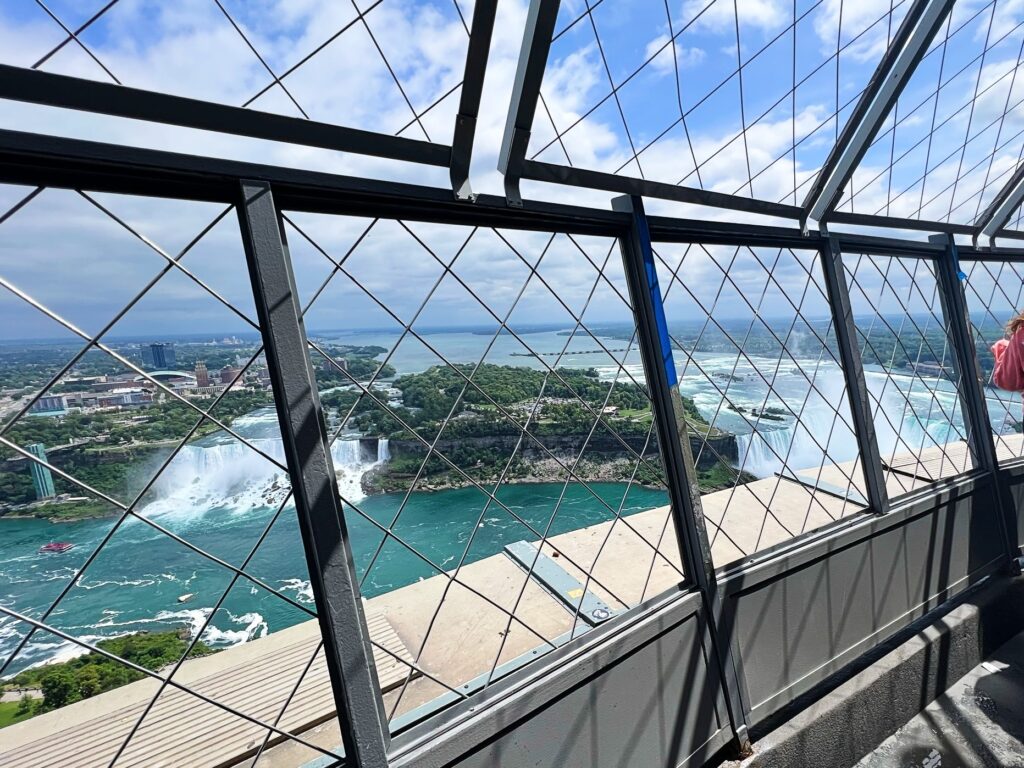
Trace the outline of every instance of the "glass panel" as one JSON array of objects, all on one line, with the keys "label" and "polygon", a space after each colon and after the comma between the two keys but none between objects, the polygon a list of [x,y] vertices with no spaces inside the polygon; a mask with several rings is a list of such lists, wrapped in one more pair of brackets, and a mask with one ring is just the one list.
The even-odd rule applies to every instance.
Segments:
[{"label": "glass panel", "polygon": [[867,502],[847,395],[817,251],[723,246],[656,244],[656,260],[669,329],[715,563],[722,566],[864,510]]},{"label": "glass panel", "polygon": [[1022,402],[1020,393],[1008,392],[995,386],[993,380],[995,361],[992,347],[997,341],[1008,337],[1007,324],[1021,313],[1024,303],[1024,265],[1010,262],[992,261],[962,262],[967,275],[964,286],[976,350],[985,386],[986,403],[994,435],[998,461],[1002,463],[1024,456],[1024,437],[1022,433]]},{"label": "glass panel", "polygon": [[968,471],[974,464],[968,446],[959,384],[931,260],[847,253],[843,257],[882,462],[890,497],[894,497],[948,477]]},{"label": "glass panel", "polygon": [[330,717],[334,708],[320,646],[320,639],[265,360],[234,209],[216,205],[44,189],[40,192],[4,186],[0,270],[0,584],[0,678],[23,698],[4,703],[4,765],[223,764],[282,740],[307,761],[330,751],[310,745],[300,733]]},{"label": "glass panel", "polygon": [[611,239],[288,213],[285,228],[302,298],[310,349],[331,434],[332,450],[375,649],[392,651],[394,662],[380,679],[389,716],[396,727],[484,689],[501,676],[684,580],[617,243]]},{"label": "glass panel", "polygon": [[661,0],[645,0],[624,5],[620,3],[562,4],[549,56],[527,157],[539,160],[799,206],[910,5],[906,3],[868,4],[855,8],[837,2],[749,3],[720,0],[666,3]]}]

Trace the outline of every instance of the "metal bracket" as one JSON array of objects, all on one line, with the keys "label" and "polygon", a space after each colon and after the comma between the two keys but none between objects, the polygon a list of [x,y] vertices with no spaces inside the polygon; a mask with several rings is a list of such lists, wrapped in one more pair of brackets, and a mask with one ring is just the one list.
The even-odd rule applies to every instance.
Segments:
[{"label": "metal bracket", "polygon": [[450,168],[450,180],[456,199],[466,201],[475,202],[476,196],[471,189],[469,178],[471,154],[477,121],[476,117],[460,113],[456,117]]}]

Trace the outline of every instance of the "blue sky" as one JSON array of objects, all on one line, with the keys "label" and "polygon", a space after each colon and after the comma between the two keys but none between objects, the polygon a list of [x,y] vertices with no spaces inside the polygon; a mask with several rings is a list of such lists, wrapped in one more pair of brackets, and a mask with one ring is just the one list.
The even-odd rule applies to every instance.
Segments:
[{"label": "blue sky", "polygon": [[[541,159],[780,201],[799,203],[910,1],[766,0],[592,2],[565,0],[561,7],[529,153]],[[121,0],[80,36],[99,63],[73,42],[48,57],[41,69],[153,89],[439,142],[450,140],[473,6],[466,2],[279,0],[220,0],[259,58],[213,0]],[[961,0],[854,179],[845,209],[940,218],[969,221],[1020,160],[1024,79],[1015,77],[1024,33],[1024,0]],[[90,201],[70,191],[46,190],[0,227],[0,276],[89,333],[99,329],[221,211],[217,206],[104,195]],[[509,232],[504,241],[494,233],[382,222],[360,241],[368,220],[295,216],[295,220],[332,256],[339,259],[359,240],[348,264],[353,278],[409,319],[459,248],[453,272],[499,313],[521,292],[513,317],[523,323],[570,317],[537,278],[522,291],[529,269],[547,248],[540,271],[571,308],[582,308],[594,285],[594,263],[618,266],[618,253],[606,242]],[[2,102],[0,126],[444,186],[444,171],[84,114]],[[196,284],[199,280],[251,317],[251,303],[233,214],[209,231],[182,261],[192,275],[172,270],[120,324],[119,332],[136,334],[241,330],[245,323]],[[522,0],[501,0],[481,110],[472,181],[477,191],[502,192],[495,167],[526,14]],[[67,34],[32,0],[10,0],[0,5],[0,61],[29,67],[60,44]],[[380,310],[349,277],[336,277],[310,314],[312,327],[380,327]],[[419,317],[422,325],[475,325],[488,315],[451,274]],[[0,291],[0,338],[53,337],[56,325],[6,291]],[[688,256],[687,278],[698,292],[713,293],[724,279],[712,260],[731,262],[731,249],[714,248]],[[301,291],[312,297],[331,265],[295,232],[290,232]],[[609,194],[525,183],[528,195],[607,208]],[[735,260],[730,278],[751,295],[764,289],[767,255]],[[625,308],[605,281],[586,311],[591,324],[625,319]],[[99,0],[57,0],[46,5],[71,29],[105,5]],[[776,289],[799,297],[808,280],[796,257],[775,264]],[[736,219],[739,215],[649,200],[649,212]],[[31,190],[0,186],[0,205],[5,210]],[[378,50],[379,46],[402,86],[396,85]],[[266,68],[288,76],[276,86]],[[620,274],[608,277],[624,293]],[[96,202],[124,221],[112,221]]]}]

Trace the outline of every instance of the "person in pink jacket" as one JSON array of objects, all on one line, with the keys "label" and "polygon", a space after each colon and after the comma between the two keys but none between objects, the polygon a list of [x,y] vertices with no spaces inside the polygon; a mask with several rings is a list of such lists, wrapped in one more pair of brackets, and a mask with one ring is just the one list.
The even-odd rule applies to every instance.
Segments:
[{"label": "person in pink jacket", "polygon": [[993,384],[1001,389],[1017,392],[1024,392],[1024,314],[1020,314],[1007,324],[1007,332],[1010,338],[1001,339],[991,346],[991,350],[995,358],[995,366],[992,379]]}]

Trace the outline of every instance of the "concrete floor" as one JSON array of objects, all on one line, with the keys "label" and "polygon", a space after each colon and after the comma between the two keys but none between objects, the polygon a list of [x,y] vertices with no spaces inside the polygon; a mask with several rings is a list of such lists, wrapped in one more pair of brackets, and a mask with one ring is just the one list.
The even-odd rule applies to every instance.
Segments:
[{"label": "concrete floor", "polygon": [[1024,632],[1003,646],[858,763],[856,768],[1024,768]]}]

